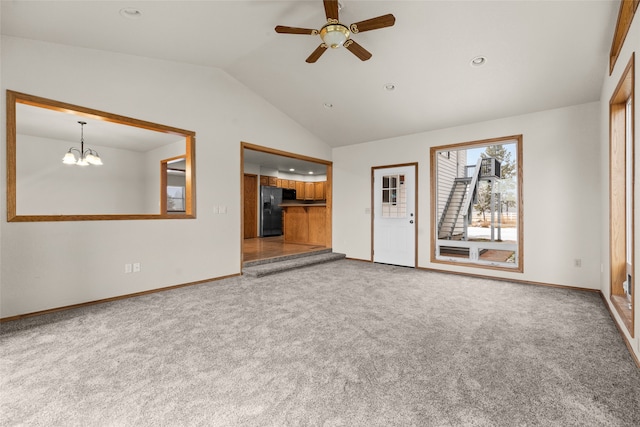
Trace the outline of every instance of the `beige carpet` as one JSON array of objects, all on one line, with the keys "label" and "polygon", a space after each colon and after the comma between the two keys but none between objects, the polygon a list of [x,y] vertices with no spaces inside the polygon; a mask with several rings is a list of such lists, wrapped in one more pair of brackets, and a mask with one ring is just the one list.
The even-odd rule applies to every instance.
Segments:
[{"label": "beige carpet", "polygon": [[640,426],[640,375],[598,294],[447,275],[397,267],[344,260],[260,278],[239,277],[0,325],[0,426],[13,426],[567,426]]}]

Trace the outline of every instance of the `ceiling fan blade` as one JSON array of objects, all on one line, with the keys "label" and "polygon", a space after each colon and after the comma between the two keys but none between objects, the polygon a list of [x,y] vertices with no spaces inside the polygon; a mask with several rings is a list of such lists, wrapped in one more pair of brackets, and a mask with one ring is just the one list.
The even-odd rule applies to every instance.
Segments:
[{"label": "ceiling fan blade", "polygon": [[367,31],[393,26],[395,22],[395,17],[391,14],[381,16],[377,17],[351,24],[350,29],[353,33],[355,33]]},{"label": "ceiling fan blade", "polygon": [[338,0],[324,0],[324,6],[327,19],[330,19],[339,20],[339,15]]},{"label": "ceiling fan blade", "polygon": [[354,54],[356,56],[363,61],[365,61],[371,58],[372,54],[365,49],[360,45],[351,39],[350,39],[345,42],[344,47]]},{"label": "ceiling fan blade", "polygon": [[307,63],[315,63],[322,55],[327,49],[327,45],[323,43],[318,46],[306,60]]},{"label": "ceiling fan blade", "polygon": [[275,27],[275,31],[278,33],[291,34],[314,35],[318,35],[318,31],[314,29],[310,29],[294,27],[282,26],[279,25]]}]

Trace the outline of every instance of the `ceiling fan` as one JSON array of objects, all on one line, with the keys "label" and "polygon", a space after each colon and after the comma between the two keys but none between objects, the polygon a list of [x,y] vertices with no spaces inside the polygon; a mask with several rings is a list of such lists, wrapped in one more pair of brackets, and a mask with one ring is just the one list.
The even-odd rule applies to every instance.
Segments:
[{"label": "ceiling fan", "polygon": [[320,35],[323,41],[306,60],[307,63],[315,63],[326,50],[330,47],[335,49],[343,46],[363,61],[370,59],[372,54],[350,38],[351,34],[356,34],[362,32],[393,26],[395,22],[395,17],[391,14],[385,15],[354,23],[347,27],[347,26],[339,22],[339,9],[338,0],[323,0],[327,22],[320,30],[283,26],[278,25],[274,28],[277,33],[310,35]]}]

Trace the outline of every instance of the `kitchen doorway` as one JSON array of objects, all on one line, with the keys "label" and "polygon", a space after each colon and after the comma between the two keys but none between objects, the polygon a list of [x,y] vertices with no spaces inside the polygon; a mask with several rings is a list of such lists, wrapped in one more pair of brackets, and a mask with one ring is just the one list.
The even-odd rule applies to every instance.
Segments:
[{"label": "kitchen doorway", "polygon": [[[241,198],[242,204],[241,263],[316,251],[331,249],[332,199],[332,162],[242,142],[241,147]],[[298,195],[296,199],[283,201],[282,235],[262,236],[260,219],[262,203],[260,199],[263,188],[280,188]],[[255,176],[256,187],[253,183],[253,178],[246,178],[251,175]]]}]

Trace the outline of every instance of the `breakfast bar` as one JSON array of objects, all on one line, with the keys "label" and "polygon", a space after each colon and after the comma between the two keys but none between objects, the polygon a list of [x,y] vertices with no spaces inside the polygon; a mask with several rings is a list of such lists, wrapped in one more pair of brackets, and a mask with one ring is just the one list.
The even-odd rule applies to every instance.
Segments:
[{"label": "breakfast bar", "polygon": [[288,243],[294,243],[320,245],[325,245],[326,241],[326,203],[320,203],[308,204],[302,203],[289,203],[281,205],[283,213],[283,227],[284,241]]}]

